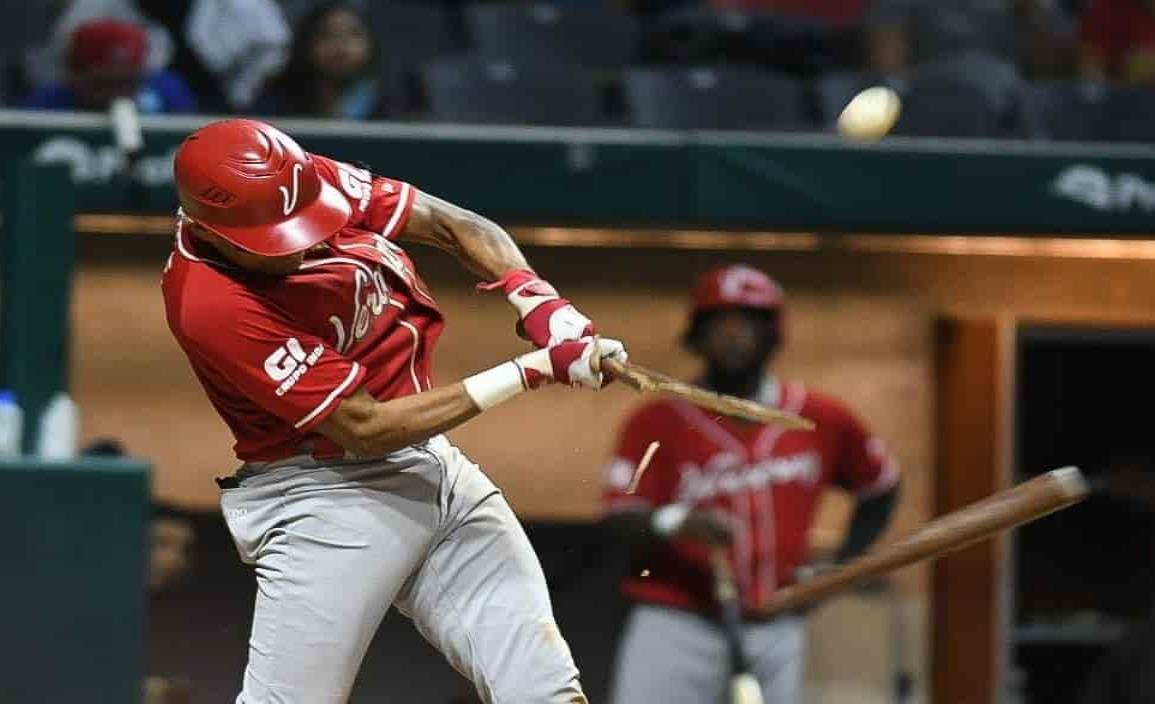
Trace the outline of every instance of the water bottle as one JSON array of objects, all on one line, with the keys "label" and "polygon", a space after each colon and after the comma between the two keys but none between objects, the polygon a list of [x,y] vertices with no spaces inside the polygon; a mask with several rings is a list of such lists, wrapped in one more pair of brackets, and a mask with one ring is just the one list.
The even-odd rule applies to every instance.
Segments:
[{"label": "water bottle", "polygon": [[40,419],[37,438],[37,454],[41,459],[54,460],[66,460],[76,457],[79,422],[77,406],[67,393],[61,391],[53,397],[46,407]]},{"label": "water bottle", "polygon": [[17,457],[21,455],[23,426],[23,413],[17,402],[15,394],[10,390],[0,390],[0,457]]}]

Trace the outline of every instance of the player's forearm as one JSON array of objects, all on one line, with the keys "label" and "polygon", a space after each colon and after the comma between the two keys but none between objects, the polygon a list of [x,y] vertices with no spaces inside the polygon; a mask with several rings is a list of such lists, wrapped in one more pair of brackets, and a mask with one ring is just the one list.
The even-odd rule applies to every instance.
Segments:
[{"label": "player's forearm", "polygon": [[529,268],[525,258],[509,233],[498,224],[481,215],[425,193],[420,193],[417,198],[404,235],[405,239],[435,246],[452,254],[467,268],[486,281],[498,280],[509,271]]},{"label": "player's forearm", "polygon": [[479,414],[481,410],[468,394],[462,382],[380,403],[363,391],[344,401],[333,415],[318,427],[318,432],[330,438],[355,455],[362,457],[376,457],[422,442],[458,426]]},{"label": "player's forearm", "polygon": [[451,385],[382,402],[378,401],[363,388],[341,402],[332,413],[316,430],[359,457],[375,457],[421,442],[464,423],[478,414],[528,390],[552,383],[599,389],[605,381],[593,360],[597,358],[625,358],[625,350],[621,342],[607,338],[569,341],[527,353]]},{"label": "player's forearm", "polygon": [[488,281],[498,279],[510,271],[530,268],[527,261],[510,234],[494,222],[482,216],[470,212],[470,217],[458,225],[453,234],[456,247],[454,254],[461,263],[483,279]]},{"label": "player's forearm", "polygon": [[880,537],[887,527],[900,493],[897,485],[893,490],[870,498],[858,500],[843,543],[835,555],[836,562],[845,562],[864,553]]}]

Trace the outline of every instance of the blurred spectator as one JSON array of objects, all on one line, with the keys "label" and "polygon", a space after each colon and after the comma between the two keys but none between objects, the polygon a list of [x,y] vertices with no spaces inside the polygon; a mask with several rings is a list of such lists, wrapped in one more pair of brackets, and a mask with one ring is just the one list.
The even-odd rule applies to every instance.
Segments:
[{"label": "blurred spectator", "polygon": [[926,61],[945,58],[959,52],[981,50],[1023,63],[1029,73],[1050,72],[1054,70],[1050,65],[1064,53],[1064,47],[1070,45],[1071,29],[1063,13],[1052,0],[876,0],[867,20],[867,47],[869,68],[887,75],[901,75],[909,67]]},{"label": "blurred spectator", "polygon": [[189,82],[205,110],[216,111],[244,110],[251,106],[265,81],[285,64],[292,32],[276,0],[136,0],[136,4],[147,17],[167,28],[174,40],[173,68]]},{"label": "blurred spectator", "polygon": [[195,108],[195,102],[187,86],[177,75],[162,71],[149,71],[146,65],[149,38],[140,26],[117,20],[101,20],[80,25],[71,36],[67,54],[67,76],[64,80],[48,84],[32,92],[24,101],[24,107],[57,110],[105,110],[115,98],[132,96],[143,113],[169,113],[192,112]]},{"label": "blurred spectator", "polygon": [[309,117],[325,117],[355,120],[368,119],[382,114],[382,90],[377,74],[376,45],[364,15],[352,2],[326,2],[305,14],[299,23],[288,62],[283,71],[272,79],[263,95],[251,110],[257,114]]},{"label": "blurred spectator", "polygon": [[191,554],[196,542],[195,527],[188,513],[166,503],[156,503],[153,508],[152,535],[149,568],[149,588],[154,591],[161,590],[174,584],[188,572],[192,563]]},{"label": "blurred spectator", "polygon": [[66,74],[67,54],[72,35],[79,26],[100,20],[119,20],[140,26],[148,35],[148,49],[146,63],[149,70],[155,71],[165,69],[172,59],[173,43],[168,31],[157,23],[149,21],[133,0],[67,0],[61,13],[54,22],[48,46],[34,52],[25,61],[26,80],[34,87],[65,79]]},{"label": "blurred spectator", "polygon": [[116,19],[133,22],[146,28],[150,38],[149,67],[156,70],[167,66],[185,80],[196,97],[198,105],[206,111],[221,112],[247,108],[269,76],[283,66],[291,36],[288,24],[276,0],[73,0],[58,21],[54,34],[54,50],[46,52],[39,66],[30,66],[26,71],[34,84],[53,74],[53,57],[59,62],[68,38],[77,26],[98,19]]},{"label": "blurred spectator", "polygon": [[1155,0],[1091,0],[1083,15],[1079,34],[1080,54],[1079,69],[1084,78],[1097,79],[1116,79],[1132,82],[1151,82],[1155,77]]}]

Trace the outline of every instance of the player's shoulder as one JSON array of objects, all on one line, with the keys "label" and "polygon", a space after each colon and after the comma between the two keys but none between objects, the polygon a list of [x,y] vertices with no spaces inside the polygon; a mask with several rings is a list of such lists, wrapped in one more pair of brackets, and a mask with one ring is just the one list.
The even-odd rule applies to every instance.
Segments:
[{"label": "player's shoulder", "polygon": [[197,338],[220,335],[223,331],[234,330],[259,313],[260,306],[253,296],[242,284],[214,265],[185,258],[175,251],[161,281],[169,323],[175,332],[183,337]]},{"label": "player's shoulder", "polygon": [[780,407],[794,412],[818,422],[854,422],[855,417],[853,412],[847,404],[837,397],[822,390],[813,388],[803,382],[792,380],[781,381]]},{"label": "player's shoulder", "polygon": [[632,409],[625,419],[623,426],[626,432],[643,432],[654,434],[675,427],[681,415],[676,407],[680,401],[668,399],[655,399],[646,402]]}]

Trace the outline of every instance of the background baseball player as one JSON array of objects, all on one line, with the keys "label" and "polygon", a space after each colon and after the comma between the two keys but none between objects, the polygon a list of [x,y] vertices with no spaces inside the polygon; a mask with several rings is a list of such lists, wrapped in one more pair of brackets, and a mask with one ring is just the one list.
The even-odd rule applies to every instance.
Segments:
[{"label": "background baseball player", "polygon": [[[553,382],[599,388],[603,379],[590,368],[592,355],[625,357],[620,342],[593,339],[591,322],[531,271],[511,239],[498,225],[412,187],[302,150],[290,137],[259,121],[229,120],[208,125],[187,138],[174,159],[181,207],[175,247],[164,272],[163,290],[169,324],[215,408],[236,436],[235,453],[244,464],[236,475],[222,480],[222,510],[242,559],[255,566],[258,586],[248,663],[238,703],[321,704],[346,701],[365,650],[389,606],[394,603],[475,687],[484,702],[584,703],[573,659],[555,624],[541,568],[515,516],[492,482],[440,434],[526,389]],[[429,359],[444,322],[438,308],[397,239],[440,245],[507,295],[520,314],[520,328],[540,349],[456,383],[433,387]]]},{"label": "background baseball player", "polygon": [[[725,640],[716,625],[708,545],[728,545],[748,624],[744,635],[754,671],[769,702],[788,704],[799,700],[804,642],[803,620],[795,615],[769,620],[759,617],[759,608],[777,588],[793,581],[796,570],[808,561],[807,535],[818,499],[825,487],[840,486],[859,498],[849,529],[835,559],[844,560],[864,551],[883,531],[897,497],[898,473],[882,445],[840,402],[766,372],[783,339],[783,293],[778,285],[761,271],[745,266],[730,266],[702,274],[693,291],[693,313],[684,343],[706,363],[702,383],[711,389],[780,407],[816,421],[814,432],[790,431],[713,416],[679,400],[658,400],[641,407],[627,421],[607,475],[606,512],[623,536],[646,536],[634,570],[624,583],[625,594],[637,604],[629,616],[617,657],[612,700],[616,704],[697,704],[720,701],[730,675]],[[654,440],[662,443],[633,495],[625,491],[647,446]]]}]

